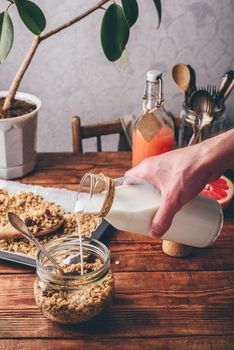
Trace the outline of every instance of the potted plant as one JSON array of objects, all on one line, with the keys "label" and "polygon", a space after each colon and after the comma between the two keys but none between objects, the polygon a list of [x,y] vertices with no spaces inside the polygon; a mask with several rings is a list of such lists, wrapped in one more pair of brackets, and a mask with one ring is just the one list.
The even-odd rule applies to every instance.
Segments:
[{"label": "potted plant", "polygon": [[[31,171],[34,167],[36,154],[35,149],[38,112],[41,106],[41,101],[35,96],[26,93],[18,92],[20,84],[40,44],[44,41],[80,21],[94,12],[98,10],[104,10],[104,13],[101,26],[101,42],[104,53],[109,61],[115,61],[119,59],[125,49],[129,38],[130,30],[138,18],[138,4],[136,0],[121,0],[118,5],[115,1],[109,0],[103,0],[99,1],[94,5],[79,15],[55,28],[45,33],[46,21],[44,14],[37,4],[28,0],[6,0],[7,7],[0,15],[0,63],[4,62],[10,52],[13,43],[14,33],[14,27],[10,15],[10,11],[15,7],[24,25],[34,34],[31,46],[17,72],[8,91],[4,91],[0,92],[0,178],[10,179],[20,177]],[[161,5],[160,0],[153,0],[158,14],[158,28],[161,20]]]}]

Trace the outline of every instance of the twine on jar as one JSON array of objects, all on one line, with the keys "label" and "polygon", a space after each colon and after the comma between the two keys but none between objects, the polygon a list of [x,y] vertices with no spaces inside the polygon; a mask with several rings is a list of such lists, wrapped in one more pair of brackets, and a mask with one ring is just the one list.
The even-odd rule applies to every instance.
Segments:
[{"label": "twine on jar", "polygon": [[93,215],[96,217],[105,217],[109,212],[111,208],[113,201],[115,193],[115,185],[114,180],[100,173],[97,177],[97,181],[95,184],[93,194],[97,194],[105,191],[105,197],[103,202],[102,207],[98,213]]}]

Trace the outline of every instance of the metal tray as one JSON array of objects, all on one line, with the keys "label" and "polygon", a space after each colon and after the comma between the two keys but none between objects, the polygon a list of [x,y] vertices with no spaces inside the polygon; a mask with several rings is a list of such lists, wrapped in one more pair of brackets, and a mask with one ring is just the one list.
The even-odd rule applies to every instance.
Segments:
[{"label": "metal tray", "polygon": [[[40,195],[45,199],[61,205],[66,212],[73,212],[75,204],[76,196],[76,192],[64,189],[56,188],[44,187],[36,185],[23,184],[16,181],[10,181],[0,180],[0,189],[4,189],[10,192],[14,193],[20,191],[32,192]],[[23,253],[18,253],[5,251],[0,249],[0,259],[14,262],[29,266],[36,267],[36,260],[33,258]],[[110,225],[103,219],[96,229],[92,234],[92,238],[99,240]]]},{"label": "metal tray", "polygon": [[[25,254],[21,253],[7,252],[9,251],[0,250],[0,259],[13,262],[32,267],[36,267],[36,259],[33,258]],[[97,240],[101,240],[102,235],[107,231],[110,226],[110,225],[107,221],[103,220],[102,221],[96,229],[92,234],[92,238]]]}]

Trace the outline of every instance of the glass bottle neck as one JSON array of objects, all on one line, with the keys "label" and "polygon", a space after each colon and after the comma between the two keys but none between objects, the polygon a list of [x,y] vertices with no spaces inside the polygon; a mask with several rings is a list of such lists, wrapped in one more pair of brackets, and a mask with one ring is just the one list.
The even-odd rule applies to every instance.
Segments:
[{"label": "glass bottle neck", "polygon": [[150,110],[151,109],[156,108],[154,107],[159,108],[163,102],[162,82],[162,80],[160,77],[156,82],[146,81],[145,93],[144,94],[143,98],[146,102],[146,108]]}]

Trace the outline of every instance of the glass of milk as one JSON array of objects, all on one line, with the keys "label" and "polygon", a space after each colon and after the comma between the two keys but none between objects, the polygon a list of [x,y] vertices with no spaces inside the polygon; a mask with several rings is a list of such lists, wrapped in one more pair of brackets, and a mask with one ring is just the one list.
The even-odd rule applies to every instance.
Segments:
[{"label": "glass of milk", "polygon": [[[111,207],[105,218],[111,225],[120,230],[149,235],[152,220],[160,206],[161,198],[160,190],[150,183],[145,180],[134,177],[123,177],[114,179],[115,187],[115,193]],[[200,248],[211,245],[217,238],[221,231],[223,224],[223,216],[222,209],[217,201],[209,197],[199,195],[188,203],[175,215],[170,228],[161,238],[178,243]],[[99,175],[88,173],[83,176],[79,187],[75,211],[77,212],[88,213],[96,215],[100,212],[106,195],[106,189],[99,193],[95,193],[94,189],[99,179]]]}]

